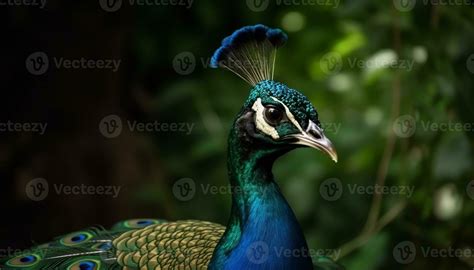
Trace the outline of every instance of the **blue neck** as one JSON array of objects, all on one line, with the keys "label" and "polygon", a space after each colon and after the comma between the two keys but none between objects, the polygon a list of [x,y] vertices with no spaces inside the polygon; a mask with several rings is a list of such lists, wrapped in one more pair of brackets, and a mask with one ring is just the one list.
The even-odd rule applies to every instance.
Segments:
[{"label": "blue neck", "polygon": [[208,269],[312,269],[312,261],[308,254],[308,248],[301,228],[291,208],[283,196],[274,180],[271,170],[274,159],[280,155],[260,150],[253,152],[239,142],[231,133],[229,145],[229,174],[231,185],[233,189],[231,215],[224,235],[217,246]]}]

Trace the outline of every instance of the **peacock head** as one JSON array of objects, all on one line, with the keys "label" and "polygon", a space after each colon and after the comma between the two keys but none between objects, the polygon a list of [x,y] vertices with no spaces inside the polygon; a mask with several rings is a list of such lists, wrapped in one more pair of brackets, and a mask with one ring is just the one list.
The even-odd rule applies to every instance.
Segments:
[{"label": "peacock head", "polygon": [[253,86],[249,96],[235,122],[234,127],[238,132],[239,138],[253,149],[264,149],[268,152],[274,152],[283,153],[292,149],[303,146],[317,149],[329,155],[337,163],[337,154],[331,142],[324,134],[319,121],[317,112],[307,97],[298,91],[290,88],[284,84],[273,80],[274,66],[277,49],[287,41],[287,36],[281,29],[274,29],[260,24],[241,28],[223,40],[222,44],[214,54],[211,61],[211,67],[221,67],[231,71]]},{"label": "peacock head", "polygon": [[[252,89],[249,97],[244,106],[245,113],[239,115],[238,119],[242,119],[242,121],[248,121],[248,126],[253,128],[248,129],[246,135],[250,136],[254,139],[255,143],[261,143],[273,146],[275,150],[285,149],[290,150],[297,147],[311,147],[322,151],[330,156],[333,160],[337,162],[337,154],[331,142],[324,134],[319,121],[317,112],[309,100],[301,93],[281,83],[270,80],[266,80],[259,83]],[[250,114],[243,117],[240,115]]]}]

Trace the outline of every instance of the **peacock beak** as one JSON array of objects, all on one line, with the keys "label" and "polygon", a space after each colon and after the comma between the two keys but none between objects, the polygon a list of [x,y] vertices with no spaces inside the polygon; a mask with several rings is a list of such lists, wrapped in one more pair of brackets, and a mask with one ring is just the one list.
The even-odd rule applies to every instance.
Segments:
[{"label": "peacock beak", "polygon": [[292,142],[294,144],[307,146],[321,151],[327,154],[331,157],[334,162],[338,161],[337,153],[332,143],[324,134],[322,129],[312,121],[309,121],[308,127],[307,127],[306,131],[298,134],[293,134],[288,136],[288,137],[296,140]]}]

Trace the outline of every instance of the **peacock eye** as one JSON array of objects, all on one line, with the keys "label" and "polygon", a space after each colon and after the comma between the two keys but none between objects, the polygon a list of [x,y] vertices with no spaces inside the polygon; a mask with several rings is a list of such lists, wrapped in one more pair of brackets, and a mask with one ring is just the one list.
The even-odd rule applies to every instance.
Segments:
[{"label": "peacock eye", "polygon": [[278,108],[274,106],[266,106],[264,112],[264,117],[268,124],[273,125],[277,125],[283,118],[283,112]]}]

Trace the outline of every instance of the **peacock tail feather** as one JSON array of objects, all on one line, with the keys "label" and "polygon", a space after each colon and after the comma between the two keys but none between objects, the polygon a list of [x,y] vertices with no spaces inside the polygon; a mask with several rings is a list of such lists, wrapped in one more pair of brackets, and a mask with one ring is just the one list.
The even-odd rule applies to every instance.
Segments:
[{"label": "peacock tail feather", "polygon": [[146,219],[134,219],[120,222],[116,224],[109,230],[99,227],[93,227],[58,237],[54,241],[34,247],[30,250],[12,258],[0,261],[0,269],[11,270],[17,269],[26,270],[46,269],[89,270],[128,269],[206,269],[210,261],[215,248],[225,229],[222,225],[203,221],[188,220],[172,222],[168,222],[164,220]]},{"label": "peacock tail feather", "polygon": [[215,248],[223,234],[225,229],[222,225],[203,221],[187,220],[154,225],[139,230],[131,231],[122,234],[113,241],[113,245],[117,250],[117,260],[120,265],[136,269],[206,269],[210,261]]},{"label": "peacock tail feather", "polygon": [[4,270],[19,270],[54,269],[61,270],[65,269],[70,270],[88,270],[123,269],[122,266],[116,263],[117,250],[113,245],[112,241],[127,231],[134,231],[153,224],[161,224],[166,221],[151,219],[134,219],[116,223],[109,231],[100,226],[92,227],[55,238],[52,242],[47,243],[35,246],[14,257],[0,260],[0,269]]}]

